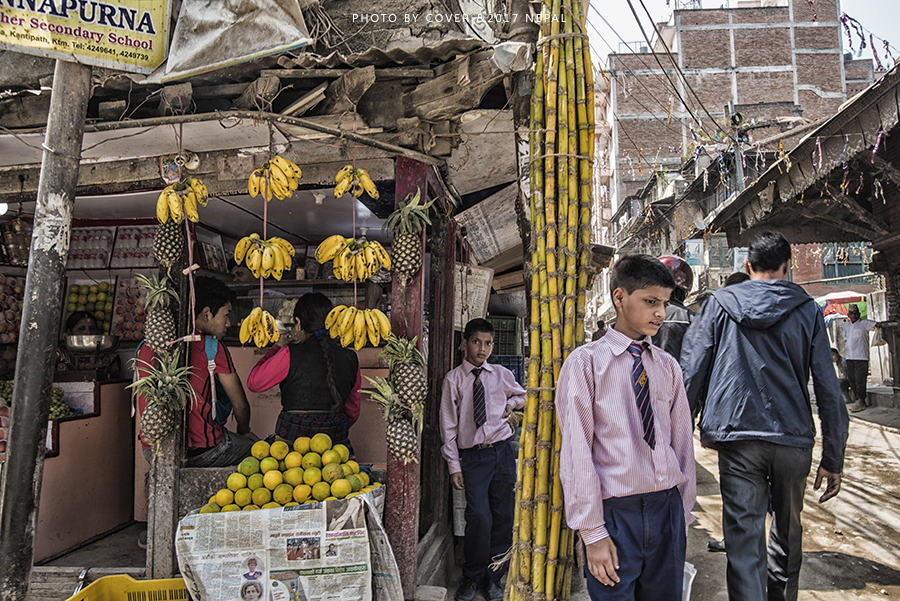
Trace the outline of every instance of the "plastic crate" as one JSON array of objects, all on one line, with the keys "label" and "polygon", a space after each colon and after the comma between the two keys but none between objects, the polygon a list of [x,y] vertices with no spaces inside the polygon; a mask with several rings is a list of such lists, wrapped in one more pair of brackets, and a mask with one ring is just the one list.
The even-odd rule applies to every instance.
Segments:
[{"label": "plastic crate", "polygon": [[68,601],[172,601],[191,600],[183,578],[148,580],[135,580],[127,575],[114,575],[100,578],[89,585],[75,595],[69,598]]},{"label": "plastic crate", "polygon": [[519,384],[524,386],[524,378],[525,374],[524,365],[524,358],[520,355],[491,355],[488,359],[489,363],[500,365],[510,370]]},{"label": "plastic crate", "polygon": [[521,346],[522,342],[521,319],[517,317],[499,316],[487,316],[487,321],[494,327],[494,347],[493,352],[498,355],[507,356],[520,355],[522,351]]}]

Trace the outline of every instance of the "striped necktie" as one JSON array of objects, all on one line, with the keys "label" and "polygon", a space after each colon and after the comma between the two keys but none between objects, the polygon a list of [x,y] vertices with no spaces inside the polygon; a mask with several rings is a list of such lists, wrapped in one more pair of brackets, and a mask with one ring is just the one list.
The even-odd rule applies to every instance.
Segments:
[{"label": "striped necktie", "polygon": [[484,368],[475,368],[471,371],[475,378],[473,384],[473,414],[476,427],[480,427],[485,423],[486,419],[485,394],[484,386],[480,379],[480,375]]},{"label": "striped necktie", "polygon": [[632,380],[637,406],[641,417],[643,434],[643,438],[652,450],[655,446],[654,418],[650,398],[648,380],[642,359],[643,344],[635,342],[629,345],[628,350],[633,357]]}]

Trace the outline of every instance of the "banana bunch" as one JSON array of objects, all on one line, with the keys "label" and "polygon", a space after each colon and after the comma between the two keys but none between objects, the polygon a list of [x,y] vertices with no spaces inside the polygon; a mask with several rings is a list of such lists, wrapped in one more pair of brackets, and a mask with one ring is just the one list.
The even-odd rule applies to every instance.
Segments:
[{"label": "banana bunch", "polygon": [[252,339],[255,345],[260,348],[264,347],[271,343],[277,342],[280,337],[280,333],[275,319],[273,315],[267,311],[263,311],[260,307],[256,307],[251,312],[249,316],[242,321],[240,328],[239,339],[243,345]]},{"label": "banana bunch", "polygon": [[346,165],[335,175],[335,182],[334,197],[339,198],[349,191],[351,192],[354,197],[359,198],[364,191],[373,199],[379,199],[379,194],[377,188],[366,170],[359,168],[355,168],[351,165]]},{"label": "banana bunch", "polygon": [[158,198],[156,209],[157,217],[160,223],[165,223],[170,217],[178,224],[186,217],[192,222],[199,221],[198,206],[207,206],[209,197],[208,189],[200,179],[194,178],[189,178],[184,181],[170,185],[163,189]]},{"label": "banana bunch", "polygon": [[262,167],[253,171],[248,179],[248,190],[251,197],[255,197],[262,193],[267,201],[271,200],[273,196],[281,200],[291,196],[298,186],[298,182],[302,175],[300,168],[294,163],[280,156],[276,156]]},{"label": "banana bunch", "polygon": [[235,248],[234,255],[235,262],[240,265],[246,258],[246,265],[255,277],[273,277],[277,280],[281,279],[284,270],[290,269],[295,251],[293,245],[282,238],[274,237],[264,240],[260,238],[258,234],[254,233],[239,240]]},{"label": "banana bunch", "polygon": [[386,340],[390,335],[390,323],[386,315],[378,309],[371,309],[359,310],[355,307],[340,305],[333,308],[326,317],[325,325],[332,337],[339,340],[342,346],[347,347],[353,345],[358,352],[369,341],[375,346],[379,345],[382,340]]},{"label": "banana bunch", "polygon": [[358,240],[351,238],[345,238],[339,235],[333,235],[323,241],[316,249],[316,258],[321,264],[333,260],[333,272],[338,279],[349,282],[357,278],[361,281],[374,276],[382,266],[389,270],[391,265],[390,257],[382,245],[376,241]]}]

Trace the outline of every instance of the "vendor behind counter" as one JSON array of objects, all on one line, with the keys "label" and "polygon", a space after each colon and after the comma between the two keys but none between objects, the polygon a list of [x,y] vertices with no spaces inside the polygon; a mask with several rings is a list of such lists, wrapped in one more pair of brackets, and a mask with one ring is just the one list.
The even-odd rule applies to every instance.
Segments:
[{"label": "vendor behind counter", "polygon": [[[90,353],[78,353],[71,351],[65,346],[65,337],[60,343],[57,350],[57,372],[96,372],[96,379],[116,379],[121,377],[121,363],[119,357],[112,351],[102,351]],[[86,311],[75,311],[66,319],[66,336],[98,335],[99,330],[96,318],[90,313]]]}]

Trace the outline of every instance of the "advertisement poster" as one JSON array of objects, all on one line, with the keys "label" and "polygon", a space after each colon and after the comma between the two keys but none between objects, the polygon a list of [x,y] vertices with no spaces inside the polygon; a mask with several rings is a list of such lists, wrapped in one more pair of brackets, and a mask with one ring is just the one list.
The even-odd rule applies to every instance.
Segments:
[{"label": "advertisement poster", "polygon": [[0,4],[0,48],[17,52],[137,73],[149,74],[165,60],[168,46],[171,0],[121,0],[112,2],[73,0],[7,0]]}]

